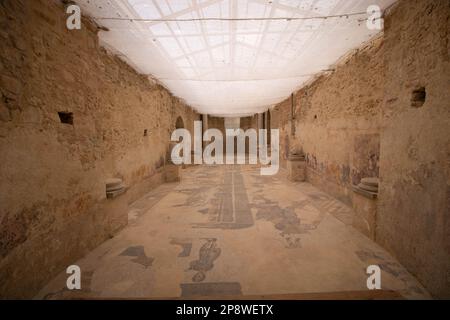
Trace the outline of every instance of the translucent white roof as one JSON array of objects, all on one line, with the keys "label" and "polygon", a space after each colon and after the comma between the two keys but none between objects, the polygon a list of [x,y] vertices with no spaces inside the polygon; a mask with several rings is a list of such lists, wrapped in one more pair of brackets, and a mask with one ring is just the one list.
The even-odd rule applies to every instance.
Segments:
[{"label": "translucent white roof", "polygon": [[139,72],[157,79],[175,95],[181,98],[201,113],[226,116],[242,116],[262,112],[285,99],[294,91],[301,87],[316,74],[328,69],[342,56],[379,32],[366,27],[367,8],[374,3],[384,9],[396,0],[94,0],[77,0],[84,12],[94,18],[98,24],[110,30],[100,32],[100,38],[103,44],[118,53]]}]

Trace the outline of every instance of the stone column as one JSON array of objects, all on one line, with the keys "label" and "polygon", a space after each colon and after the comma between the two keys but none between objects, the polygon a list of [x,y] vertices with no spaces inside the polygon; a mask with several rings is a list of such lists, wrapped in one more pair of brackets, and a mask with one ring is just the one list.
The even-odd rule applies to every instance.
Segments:
[{"label": "stone column", "polygon": [[[259,138],[259,130],[265,129],[264,128],[264,120],[263,113],[259,113],[261,114],[258,114],[258,140]],[[263,145],[266,141],[265,139],[264,141],[259,144]]]},{"label": "stone column", "polygon": [[[206,114],[202,114],[202,121],[203,135],[209,128],[208,119],[208,115]],[[203,150],[204,150],[205,146],[203,141]],[[203,138],[202,136],[202,142],[203,140]]]},{"label": "stone column", "polygon": [[258,141],[257,152],[258,158],[261,157],[260,149],[262,145],[263,147],[264,145],[265,141],[260,141],[260,130],[264,129],[263,128],[263,115],[262,113],[258,113],[257,116],[257,137]]},{"label": "stone column", "polygon": [[208,131],[208,115],[206,114],[202,114],[202,120],[203,130],[203,134],[207,129]]},{"label": "stone column", "polygon": [[269,129],[268,114],[269,112],[267,111],[263,114],[265,115],[264,120],[264,126],[267,131],[265,137],[265,141],[267,146],[268,145],[269,139],[268,140],[269,131],[270,127]]},{"label": "stone column", "polygon": [[123,183],[122,179],[109,179],[105,181],[106,193],[106,200],[101,202],[97,208],[97,214],[102,217],[102,223],[109,231],[111,235],[115,234],[127,225],[128,221],[128,208],[129,196],[127,193],[128,188]]},{"label": "stone column", "polygon": [[268,131],[269,129],[269,125],[267,117],[268,112],[266,112],[268,111],[264,112],[264,129],[265,127]]},{"label": "stone column", "polygon": [[263,128],[263,118],[261,113],[260,113],[258,114],[257,115],[257,129],[259,130]]}]

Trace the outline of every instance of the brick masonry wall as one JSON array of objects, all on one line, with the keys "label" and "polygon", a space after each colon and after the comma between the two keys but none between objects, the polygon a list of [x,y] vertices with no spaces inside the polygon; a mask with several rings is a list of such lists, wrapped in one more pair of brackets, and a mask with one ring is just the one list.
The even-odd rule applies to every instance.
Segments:
[{"label": "brick masonry wall", "polygon": [[[164,164],[170,136],[178,116],[182,117],[187,127],[191,128],[198,115],[164,88],[140,75],[120,59],[108,53],[99,46],[96,27],[85,20],[81,31],[68,31],[65,26],[67,16],[61,1],[33,0],[6,0],[0,2],[0,92],[0,279],[0,297],[17,298],[30,298],[52,277],[112,235],[117,230],[110,222],[105,192],[105,179],[120,176],[129,188],[129,202],[164,180]],[[69,112],[73,114],[73,125],[61,123],[58,112]]]}]

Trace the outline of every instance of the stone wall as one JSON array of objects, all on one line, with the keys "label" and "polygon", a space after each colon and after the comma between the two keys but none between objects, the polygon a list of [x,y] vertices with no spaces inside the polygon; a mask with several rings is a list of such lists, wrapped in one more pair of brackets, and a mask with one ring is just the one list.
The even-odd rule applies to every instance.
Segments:
[{"label": "stone wall", "polygon": [[208,116],[208,129],[217,129],[222,132],[223,136],[225,137],[225,122],[223,117]]},{"label": "stone wall", "polygon": [[[153,187],[164,181],[164,164],[170,136],[179,115],[189,129],[197,114],[159,85],[138,74],[128,65],[99,46],[96,27],[85,20],[81,31],[66,30],[66,13],[60,1],[35,0],[6,0],[0,2],[0,88],[1,92],[0,109],[0,297],[17,298],[30,298],[51,278],[115,233],[126,223],[126,202],[134,200]],[[114,207],[106,198],[104,181],[109,178],[122,178],[130,190]],[[124,209],[117,213],[117,208]]]},{"label": "stone wall", "polygon": [[[400,3],[386,19],[385,32],[385,93],[382,114],[383,129],[381,134],[380,185],[379,204],[377,222],[377,241],[387,248],[437,297],[450,298],[450,0],[407,0]],[[417,93],[426,92],[426,96]]]},{"label": "stone wall", "polygon": [[245,131],[249,129],[257,129],[257,115],[249,117],[243,117],[240,119],[240,123],[241,129]]},{"label": "stone wall", "polygon": [[280,151],[284,161],[290,150],[304,150],[308,160],[307,180],[340,199],[350,204],[352,200],[351,186],[358,183],[362,177],[379,176],[380,180],[375,237],[378,242],[393,253],[430,291],[435,297],[450,298],[450,70],[450,2],[446,0],[402,0],[386,14],[384,35],[365,45],[338,64],[335,71],[316,79],[313,83],[294,94],[295,114],[291,114],[291,97],[272,110],[272,127],[280,129]]},{"label": "stone wall", "polygon": [[280,152],[282,159],[281,164],[285,167],[285,162],[290,151],[303,151],[307,157],[307,172],[308,180],[343,201],[351,203],[351,186],[358,183],[362,177],[378,176],[380,117],[381,106],[383,99],[383,40],[379,38],[354,52],[341,63],[337,64],[334,72],[328,75],[323,75],[308,86],[294,94],[294,112],[292,116],[292,97],[278,105],[271,111],[271,127],[280,129]]}]

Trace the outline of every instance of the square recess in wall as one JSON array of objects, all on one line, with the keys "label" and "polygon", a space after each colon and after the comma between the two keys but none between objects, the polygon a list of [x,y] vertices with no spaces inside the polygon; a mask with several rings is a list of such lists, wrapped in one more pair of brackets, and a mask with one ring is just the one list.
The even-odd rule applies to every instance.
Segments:
[{"label": "square recess in wall", "polygon": [[73,113],[71,112],[58,112],[58,113],[61,123],[66,124],[72,125],[74,124],[73,119]]},{"label": "square recess in wall", "polygon": [[412,92],[411,102],[411,106],[414,108],[418,108],[422,107],[425,103],[427,95],[426,91],[427,90],[423,87],[417,89]]}]

